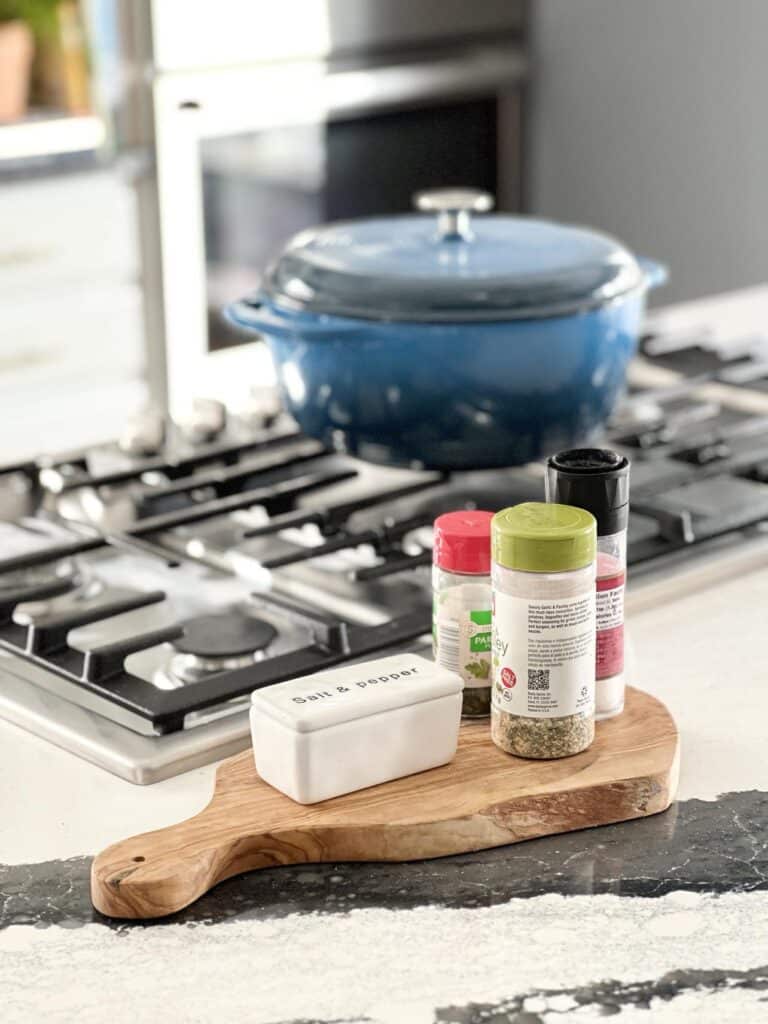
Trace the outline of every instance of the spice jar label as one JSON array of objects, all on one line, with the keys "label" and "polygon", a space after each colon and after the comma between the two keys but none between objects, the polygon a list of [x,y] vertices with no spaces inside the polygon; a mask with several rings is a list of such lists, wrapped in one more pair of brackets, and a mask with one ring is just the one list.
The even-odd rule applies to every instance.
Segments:
[{"label": "spice jar label", "polygon": [[492,634],[494,678],[493,704],[497,709],[514,715],[537,718],[553,718],[581,714],[591,715],[595,709],[595,592],[550,600],[523,598],[496,591]]},{"label": "spice jar label", "polygon": [[434,654],[436,662],[445,668],[460,675],[466,688],[490,686],[491,676],[491,609],[465,609],[458,607],[450,600],[443,603],[436,602],[434,630]]},{"label": "spice jar label", "polygon": [[609,678],[623,671],[624,655],[624,606],[625,574],[622,572],[611,576],[599,577],[597,581],[596,610],[597,639],[596,674],[598,679]]}]

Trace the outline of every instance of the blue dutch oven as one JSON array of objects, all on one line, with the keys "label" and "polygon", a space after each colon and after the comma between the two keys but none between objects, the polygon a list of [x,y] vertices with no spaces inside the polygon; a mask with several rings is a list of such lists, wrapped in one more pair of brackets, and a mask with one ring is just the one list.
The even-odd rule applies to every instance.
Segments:
[{"label": "blue dutch oven", "polygon": [[417,195],[418,214],[334,223],[299,233],[268,270],[261,292],[228,307],[227,314],[236,323],[262,335],[270,345],[284,402],[305,433],[372,462],[451,470],[502,467],[536,460],[554,451],[587,443],[600,431],[622,392],[628,363],[636,348],[648,290],[666,279],[662,266],[636,257],[614,239],[591,230],[534,219],[504,215],[472,216],[492,208],[491,196],[474,190],[444,189]]}]

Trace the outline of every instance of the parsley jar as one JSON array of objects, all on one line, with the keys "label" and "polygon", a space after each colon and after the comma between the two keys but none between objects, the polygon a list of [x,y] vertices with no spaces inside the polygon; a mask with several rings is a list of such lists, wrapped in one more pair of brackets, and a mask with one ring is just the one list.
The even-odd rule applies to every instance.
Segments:
[{"label": "parsley jar", "polygon": [[491,585],[490,528],[493,512],[469,510],[446,513],[438,517],[434,524],[433,561],[433,649],[435,661],[444,668],[459,675],[463,681],[462,716],[468,718],[487,717],[490,713],[492,673],[491,668]]},{"label": "parsley jar", "polygon": [[595,705],[595,617],[596,521],[590,513],[567,505],[528,502],[500,511],[492,519],[493,657],[493,682],[491,724],[492,741],[507,753],[527,758],[548,759],[573,755],[587,749],[594,739]]}]

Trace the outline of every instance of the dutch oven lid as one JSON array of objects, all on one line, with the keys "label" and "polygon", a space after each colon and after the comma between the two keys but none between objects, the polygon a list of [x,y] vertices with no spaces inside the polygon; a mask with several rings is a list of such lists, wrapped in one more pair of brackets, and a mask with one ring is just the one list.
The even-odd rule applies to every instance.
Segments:
[{"label": "dutch oven lid", "polygon": [[280,309],[367,319],[411,321],[489,321],[563,315],[598,307],[642,284],[644,276],[634,256],[617,241],[599,232],[536,219],[506,215],[472,216],[492,209],[492,196],[473,189],[442,189],[416,194],[414,202],[420,214],[339,222],[303,231],[294,237],[266,274],[264,296]]}]

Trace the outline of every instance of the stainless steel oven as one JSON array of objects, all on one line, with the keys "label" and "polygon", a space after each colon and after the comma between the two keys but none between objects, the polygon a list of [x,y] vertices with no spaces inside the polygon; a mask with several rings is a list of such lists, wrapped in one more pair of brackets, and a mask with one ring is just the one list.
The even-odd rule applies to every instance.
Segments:
[{"label": "stainless steel oven", "polygon": [[264,346],[248,341],[222,320],[220,308],[257,284],[266,262],[289,236],[304,227],[326,220],[406,210],[414,190],[441,185],[467,184],[493,191],[504,209],[520,208],[522,95],[526,74],[523,3],[478,0],[472,5],[436,0],[285,0],[281,3],[218,2],[215,16],[210,7],[163,0],[153,8],[151,102],[156,181],[139,191],[142,215],[151,393],[176,416],[197,396],[220,398],[233,408],[248,402],[251,386],[271,383],[271,365]]}]

